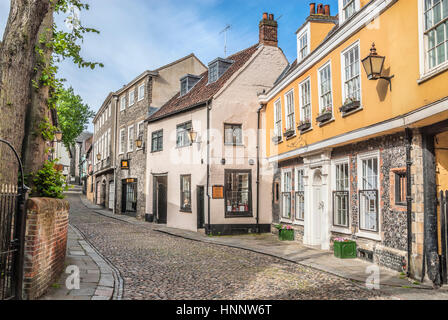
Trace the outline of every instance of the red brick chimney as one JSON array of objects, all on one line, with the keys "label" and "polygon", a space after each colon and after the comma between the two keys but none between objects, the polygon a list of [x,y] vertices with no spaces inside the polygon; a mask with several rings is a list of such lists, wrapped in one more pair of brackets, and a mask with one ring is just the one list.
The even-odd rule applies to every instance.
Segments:
[{"label": "red brick chimney", "polygon": [[326,4],[328,5],[325,5],[324,10],[324,14],[327,16],[331,16],[330,11],[330,5]]},{"label": "red brick chimney", "polygon": [[260,22],[259,27],[259,43],[268,46],[278,46],[278,25],[277,21],[274,20],[274,16],[275,15],[271,14],[264,13],[263,18]]}]

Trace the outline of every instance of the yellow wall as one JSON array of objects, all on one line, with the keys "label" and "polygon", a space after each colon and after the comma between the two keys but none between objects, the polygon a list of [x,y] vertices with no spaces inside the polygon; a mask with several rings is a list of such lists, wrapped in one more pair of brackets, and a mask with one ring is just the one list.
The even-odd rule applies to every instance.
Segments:
[{"label": "yellow wall", "polygon": [[331,23],[315,22],[311,21],[310,24],[310,50],[312,51],[316,49],[321,43],[325,38],[328,33],[335,27],[335,23]]},{"label": "yellow wall", "polygon": [[[365,27],[329,54],[301,76],[288,85],[274,98],[269,101],[266,108],[267,146],[267,155],[271,156],[293,150],[300,144],[310,144],[377,123],[399,116],[447,96],[448,80],[448,72],[443,73],[430,80],[418,85],[417,81],[420,76],[419,72],[418,13],[418,0],[399,0],[381,15],[379,21],[379,28],[375,28],[371,23],[370,28]],[[369,54],[372,42],[375,42],[378,54],[386,56],[384,71],[387,75],[388,70],[396,77],[392,80],[393,92],[389,91],[388,83],[384,80],[374,81],[368,81],[362,65],[361,70],[362,105],[363,110],[343,118],[339,110],[343,103],[342,98],[341,67],[341,52],[359,39],[360,45],[361,59]],[[294,87],[296,124],[300,121],[299,100],[299,83],[311,75],[312,98],[313,130],[302,135],[298,133],[295,139],[275,145],[271,140],[274,124],[274,103],[280,97],[282,101],[283,128],[286,124],[285,117],[285,103],[284,94]],[[315,120],[319,113],[317,69],[331,60],[334,121],[320,128]]]}]

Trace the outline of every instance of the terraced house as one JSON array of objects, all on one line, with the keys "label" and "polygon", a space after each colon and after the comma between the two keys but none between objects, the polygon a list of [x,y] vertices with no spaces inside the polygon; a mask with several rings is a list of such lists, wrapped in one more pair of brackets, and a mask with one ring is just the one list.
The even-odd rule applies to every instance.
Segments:
[{"label": "terraced house", "polygon": [[95,129],[94,158],[95,184],[95,202],[113,211],[117,214],[124,214],[144,218],[145,214],[145,200],[146,194],[145,185],[146,137],[145,120],[150,113],[158,109],[172,97],[178,88],[178,79],[185,73],[199,73],[207,69],[195,55],[191,54],[155,70],[145,71],[118,91],[109,94],[93,121]]},{"label": "terraced house", "polygon": [[436,283],[444,279],[446,268],[446,237],[439,222],[437,192],[448,188],[447,170],[448,122],[448,0],[339,0],[339,14],[332,17],[329,6],[310,4],[310,15],[297,31],[297,60],[288,67],[272,89],[260,97],[266,122],[267,139],[265,143],[268,160],[276,169],[273,181],[273,221],[291,225],[295,228],[297,240],[329,250],[337,237],[356,239],[359,256],[390,268],[407,271],[418,279],[426,274]]},{"label": "terraced house", "polygon": [[261,166],[258,150],[258,129],[261,123],[258,113],[259,107],[257,94],[270,88],[288,64],[282,50],[278,47],[277,32],[277,24],[272,14],[265,13],[259,25],[259,43],[225,58],[217,58],[210,62],[206,72],[181,75],[178,80],[178,93],[169,101],[147,119],[148,127],[148,138],[150,151],[147,156],[146,172],[147,190],[150,190],[146,202],[146,210],[156,222],[166,224],[171,227],[180,228],[194,231],[205,229],[208,234],[227,234],[263,231],[270,232],[271,215],[269,206],[270,180],[262,179],[260,174]]}]

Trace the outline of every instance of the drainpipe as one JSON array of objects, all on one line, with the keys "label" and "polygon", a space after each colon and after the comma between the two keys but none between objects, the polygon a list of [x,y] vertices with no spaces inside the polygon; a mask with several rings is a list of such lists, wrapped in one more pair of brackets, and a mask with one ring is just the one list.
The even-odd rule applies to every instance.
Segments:
[{"label": "drainpipe", "polygon": [[260,189],[260,142],[261,114],[261,110],[266,106],[264,105],[260,105],[259,109],[257,111],[257,118],[258,116],[257,123],[257,174],[257,178],[256,182],[257,186],[256,203],[257,207],[256,214],[256,229],[257,233],[260,233],[259,222],[259,207],[260,201],[259,197],[261,196],[259,195]]},{"label": "drainpipe", "polygon": [[412,142],[412,132],[410,128],[405,128],[406,152],[406,176],[407,186],[406,184],[407,192],[407,225],[408,235],[407,239],[408,251],[407,274],[409,278],[411,275],[411,267],[412,245],[412,201],[413,203],[412,194],[411,167],[413,163],[411,158]]},{"label": "drainpipe", "polygon": [[210,190],[210,113],[211,107],[209,104],[211,100],[206,102],[207,116],[207,200],[208,206],[207,204],[208,219],[207,223],[208,225],[207,230],[207,234],[210,235],[211,233],[211,215],[210,206],[211,202],[209,188]]},{"label": "drainpipe", "polygon": [[114,216],[116,214],[117,196],[117,190],[118,184],[116,180],[117,178],[117,150],[118,132],[117,134],[118,128],[118,111],[119,113],[118,96],[114,94],[115,104],[115,124],[114,145],[114,159],[113,163],[114,177],[114,199],[113,212]]}]

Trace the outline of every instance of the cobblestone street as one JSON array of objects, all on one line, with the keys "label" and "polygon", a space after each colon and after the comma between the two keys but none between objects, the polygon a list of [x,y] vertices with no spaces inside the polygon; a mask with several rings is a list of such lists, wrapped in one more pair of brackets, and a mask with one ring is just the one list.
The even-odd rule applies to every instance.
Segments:
[{"label": "cobblestone street", "polygon": [[79,200],[79,196],[72,194],[69,198],[71,208],[70,223],[82,231],[87,238],[120,272],[124,281],[123,299],[256,299],[377,299],[377,293],[369,291],[341,278],[264,255],[238,249],[197,242],[163,234],[152,230],[150,226],[136,226],[96,214],[85,207]]}]

